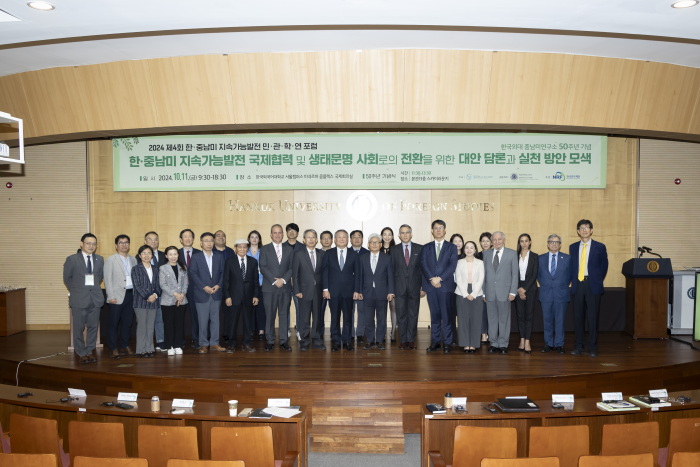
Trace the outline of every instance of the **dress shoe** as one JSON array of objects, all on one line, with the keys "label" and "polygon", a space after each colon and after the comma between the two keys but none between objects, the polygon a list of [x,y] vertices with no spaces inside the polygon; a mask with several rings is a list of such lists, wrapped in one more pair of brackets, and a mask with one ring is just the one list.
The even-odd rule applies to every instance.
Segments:
[{"label": "dress shoe", "polygon": [[414,342],[409,342],[408,345],[408,349],[411,350],[417,350],[417,347]]},{"label": "dress shoe", "polygon": [[473,353],[471,354],[475,353],[476,349],[470,349],[470,353]]},{"label": "dress shoe", "polygon": [[451,350],[450,345],[445,345],[443,349],[443,353],[446,354],[447,354],[451,353]]},{"label": "dress shoe", "polygon": [[116,349],[112,351],[110,357],[113,359],[117,360],[121,358],[121,357],[118,350],[116,350]]},{"label": "dress shoe", "polygon": [[525,350],[523,351],[527,354],[531,354],[532,352],[532,350]]},{"label": "dress shoe", "polygon": [[522,352],[526,351],[525,350],[524,348],[517,348],[517,351]]},{"label": "dress shoe", "polygon": [[256,349],[254,348],[250,345],[246,345],[242,347],[242,349],[243,351],[251,353],[256,352]]},{"label": "dress shoe", "polygon": [[436,351],[440,349],[440,344],[438,343],[431,343],[431,345],[425,350],[428,352],[432,352]]},{"label": "dress shoe", "polygon": [[341,348],[341,344],[334,344],[332,347],[331,351],[334,352],[336,352],[340,350]]},{"label": "dress shoe", "polygon": [[273,350],[274,346],[274,344],[267,344],[264,349],[267,352],[269,352]]},{"label": "dress shoe", "polygon": [[507,348],[502,348],[501,347],[500,352],[502,355],[506,355],[508,353]]},{"label": "dress shoe", "polygon": [[565,352],[562,346],[559,346],[554,349],[560,354],[565,354]]},{"label": "dress shoe", "polygon": [[201,347],[198,342],[199,341],[193,340],[192,341],[191,346],[196,349],[200,349]]},{"label": "dress shoe", "polygon": [[351,343],[345,343],[344,345],[343,343],[343,348],[348,351],[354,351],[354,348]]},{"label": "dress shoe", "polygon": [[84,364],[89,363],[90,363],[89,359],[87,355],[83,355],[85,356],[80,357],[79,362]]},{"label": "dress shoe", "polygon": [[120,350],[120,355],[134,355],[134,351],[128,346],[125,348]]},{"label": "dress shoe", "polygon": [[280,349],[290,352],[292,351],[291,347],[285,342],[286,343],[279,345]]},{"label": "dress shoe", "polygon": [[205,354],[208,353],[208,347],[206,346],[201,346],[199,350],[200,355],[201,354]]},{"label": "dress shoe", "polygon": [[373,343],[369,342],[367,342],[362,349],[365,350],[369,350],[373,347]]},{"label": "dress shoe", "polygon": [[300,345],[299,350],[301,352],[307,352],[309,347],[308,345]]},{"label": "dress shoe", "polygon": [[357,342],[358,344],[366,342],[365,341],[365,340],[363,336],[357,336]]},{"label": "dress shoe", "polygon": [[311,348],[313,349],[320,350],[324,350],[325,352],[326,348],[325,345],[321,342],[317,342],[319,343],[312,343]]},{"label": "dress shoe", "polygon": [[87,355],[88,359],[89,362],[92,363],[97,362],[96,356],[92,352]]},{"label": "dress shoe", "polygon": [[555,349],[548,345],[545,345],[543,349],[542,348],[541,353],[548,353]]},{"label": "dress shoe", "polygon": [[571,353],[571,355],[588,355],[588,352],[584,351],[586,350],[584,349],[575,348]]},{"label": "dress shoe", "polygon": [[230,346],[226,348],[226,353],[230,354],[235,352],[235,348],[234,346]]},{"label": "dress shoe", "polygon": [[146,352],[140,354],[140,358],[150,358],[150,353]]},{"label": "dress shoe", "polygon": [[592,357],[598,357],[597,351],[596,350],[592,350],[589,352],[589,356]]},{"label": "dress shoe", "polygon": [[497,353],[499,350],[499,348],[494,346],[490,346],[488,350],[488,353]]},{"label": "dress shoe", "polygon": [[399,350],[403,350],[407,349],[407,343],[401,343],[398,347]]},{"label": "dress shoe", "polygon": [[385,344],[383,343],[378,343],[376,346],[377,349],[380,350],[385,350]]},{"label": "dress shoe", "polygon": [[263,341],[265,340],[265,335],[266,334],[262,333],[258,335],[258,340]]},{"label": "dress shoe", "polygon": [[215,345],[210,347],[210,348],[212,351],[225,352],[226,350],[227,349],[217,344]]},{"label": "dress shoe", "polygon": [[396,339],[390,339],[391,343],[395,343],[396,341]]}]

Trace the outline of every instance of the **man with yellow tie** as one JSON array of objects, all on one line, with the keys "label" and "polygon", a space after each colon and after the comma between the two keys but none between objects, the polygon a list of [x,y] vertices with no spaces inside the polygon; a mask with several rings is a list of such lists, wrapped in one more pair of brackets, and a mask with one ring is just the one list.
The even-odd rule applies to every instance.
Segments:
[{"label": "man with yellow tie", "polygon": [[[601,296],[604,292],[603,282],[608,270],[608,260],[606,248],[604,244],[591,239],[593,227],[591,220],[583,219],[577,223],[577,232],[581,240],[570,245],[569,250],[572,261],[572,287],[574,315],[575,345],[572,355],[589,355],[597,358],[597,342]],[[586,353],[585,338],[585,331],[586,315],[588,319],[589,330],[588,351]]]}]

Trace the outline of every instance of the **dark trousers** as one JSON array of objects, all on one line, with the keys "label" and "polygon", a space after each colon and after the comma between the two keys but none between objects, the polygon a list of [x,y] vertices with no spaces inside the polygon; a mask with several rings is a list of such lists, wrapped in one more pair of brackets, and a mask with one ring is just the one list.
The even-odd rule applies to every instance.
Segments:
[{"label": "dark trousers", "polygon": [[[531,289],[526,291],[526,300],[522,300],[519,295],[516,295],[515,302],[516,314],[520,338],[523,339],[530,340],[534,318],[534,310],[537,293],[537,287],[532,287]],[[522,285],[518,284],[520,288]]]},{"label": "dark trousers", "polygon": [[[223,314],[224,322],[220,329],[222,333],[222,337],[226,340],[230,340],[233,336],[229,333],[232,324],[231,322],[233,318],[233,306],[230,307],[226,305],[226,300],[222,298],[221,305],[221,311]],[[236,332],[238,328],[234,328],[234,332]]]},{"label": "dark trousers", "polygon": [[254,319],[254,311],[252,303],[250,304],[242,304],[229,307],[231,310],[229,323],[224,325],[228,327],[224,330],[229,339],[229,346],[234,347],[237,345],[237,338],[239,321],[242,319],[243,323],[243,328],[242,346],[251,345],[252,337],[250,330]]},{"label": "dark trousers", "polygon": [[398,323],[399,341],[402,343],[415,342],[417,333],[417,327],[420,302],[420,295],[413,297],[407,292],[405,294],[394,298]]},{"label": "dark trousers", "polygon": [[[109,320],[108,345],[111,351],[126,348],[129,344],[129,340],[131,333],[131,328],[134,316],[133,301],[133,289],[127,289],[122,304],[109,304]],[[120,333],[119,345],[117,348],[118,335]]]},{"label": "dark trousers", "polygon": [[[199,340],[199,322],[197,308],[194,301],[194,293],[188,290],[187,296],[188,306],[190,312],[191,318],[191,336],[192,340],[197,341]],[[184,345],[184,338],[183,340],[183,347]]]},{"label": "dark trousers", "polygon": [[456,298],[453,294],[452,296],[450,310],[450,320],[449,320],[452,331],[453,340],[452,343],[453,345],[457,345],[458,336],[457,327],[457,315]]},{"label": "dark trousers", "polygon": [[329,301],[323,298],[321,308],[319,315],[320,325],[320,336],[323,336],[325,333],[325,311],[328,305]]},{"label": "dark trousers", "polygon": [[564,347],[564,323],[568,302],[556,302],[552,300],[545,302],[541,302],[543,317],[545,345],[552,347]]},{"label": "dark trousers", "polygon": [[321,295],[315,295],[309,300],[304,293],[302,300],[301,298],[298,301],[300,309],[298,314],[297,331],[300,335],[299,346],[308,346],[311,342],[316,343],[320,343],[320,333],[321,329],[319,316],[322,300]]},{"label": "dark trousers", "polygon": [[171,348],[180,347],[182,342],[184,341],[184,321],[186,305],[182,305],[178,306],[161,306],[164,325],[164,341],[165,349],[167,350]]},{"label": "dark trousers", "polygon": [[589,331],[588,350],[593,351],[598,349],[597,341],[599,322],[601,295],[597,295],[592,293],[589,281],[584,279],[584,281],[578,282],[576,292],[573,297],[574,301],[573,307],[574,311],[575,345],[577,349],[585,349],[585,333],[586,315],[588,321]]},{"label": "dark trousers", "polygon": [[[364,334],[368,342],[383,342],[386,336],[387,324],[387,306],[388,302],[385,297],[381,298],[377,298],[375,293],[372,292],[372,298],[364,297],[364,321],[365,319]],[[375,315],[376,317],[376,327],[375,324]]]},{"label": "dark trousers", "polygon": [[265,331],[266,321],[266,314],[265,307],[263,301],[263,295],[261,292],[260,295],[258,305],[254,306],[254,318],[251,322],[251,326],[252,328],[251,333]]},{"label": "dark trousers", "polygon": [[[348,298],[335,297],[331,297],[330,301],[331,321],[331,339],[334,344],[349,343],[351,339],[351,332],[353,324],[352,320],[353,316],[353,301],[352,297]],[[342,320],[342,337],[341,334],[341,318]]]},{"label": "dark trousers", "polygon": [[446,345],[451,345],[453,341],[453,331],[451,327],[452,297],[454,293],[428,292],[427,297],[430,311],[431,321],[431,343],[438,343],[442,342]]}]

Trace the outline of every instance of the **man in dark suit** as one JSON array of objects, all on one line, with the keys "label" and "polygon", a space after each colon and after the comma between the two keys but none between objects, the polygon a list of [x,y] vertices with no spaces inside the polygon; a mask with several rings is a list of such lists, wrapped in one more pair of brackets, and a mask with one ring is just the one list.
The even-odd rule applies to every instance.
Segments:
[{"label": "man in dark suit", "polygon": [[[221,254],[225,264],[228,259],[236,256],[236,252],[231,248],[226,245],[226,234],[221,230],[219,230],[214,233],[215,238],[214,243],[214,248],[212,251],[216,254]],[[221,311],[224,317],[224,323],[221,327],[222,336],[225,344],[229,344],[229,338],[228,331],[231,326],[231,322],[233,315],[233,309],[226,305],[226,301],[222,299],[221,307]],[[233,330],[237,333],[237,327]]]},{"label": "man in dark suit", "polygon": [[[353,305],[353,309],[356,310],[357,321],[355,325],[355,311],[353,311],[352,324],[352,338],[357,338],[357,343],[364,343],[364,302],[360,300],[354,300]],[[359,257],[360,257],[369,253],[367,249],[362,246],[363,242],[363,232],[360,230],[355,230],[350,233],[350,240],[351,246],[350,251],[355,253]]]},{"label": "man in dark suit", "polygon": [[260,248],[260,271],[263,276],[263,283],[262,288],[264,305],[266,309],[266,326],[265,333],[267,340],[265,351],[269,352],[274,348],[275,336],[275,321],[279,313],[279,347],[287,352],[292,350],[288,343],[288,315],[290,307],[291,282],[292,272],[293,248],[282,244],[283,232],[281,224],[274,224],[271,229],[271,236],[272,242]]},{"label": "man in dark suit", "polygon": [[221,301],[223,296],[222,292],[224,271],[224,262],[222,256],[213,253],[214,241],[214,235],[208,231],[200,235],[201,251],[192,257],[188,276],[191,280],[190,285],[194,290],[194,301],[199,323],[199,354],[207,354],[209,349],[222,352],[227,350],[219,344],[219,313]]},{"label": "man in dark suit", "polygon": [[[144,237],[144,244],[149,245],[153,251],[153,256],[150,264],[158,269],[168,261],[163,252],[158,250],[159,246],[159,237],[157,233],[153,231],[150,231]],[[156,341],[155,351],[164,352],[164,338],[165,340],[164,327],[164,322],[162,316],[162,310],[160,305],[156,311],[154,327],[154,333]]]},{"label": "man in dark suit", "polygon": [[[338,230],[335,234],[335,241],[336,247],[328,250],[324,256],[323,267],[323,297],[329,301],[331,313],[331,337],[333,344],[332,351],[335,352],[341,349],[341,340],[344,349],[350,351],[354,350],[351,339],[353,300],[358,300],[360,284],[359,279],[359,255],[347,248],[348,244],[348,233],[344,230]],[[342,315],[342,337],[341,334],[341,313]]]},{"label": "man in dark suit", "polygon": [[394,296],[394,273],[391,258],[380,251],[383,243],[380,234],[371,234],[368,238],[369,254],[360,257],[359,264],[360,282],[361,286],[360,293],[360,299],[364,302],[365,334],[367,342],[363,349],[368,350],[372,348],[385,349],[384,343],[387,327],[387,306]]},{"label": "man in dark suit", "polygon": [[[97,331],[100,315],[100,310],[104,303],[104,297],[100,285],[103,278],[104,262],[102,256],[94,255],[97,245],[96,237],[90,233],[85,233],[80,240],[80,252],[67,257],[63,269],[63,281],[70,291],[69,302],[73,319],[73,344],[75,353],[79,356],[80,363],[89,363],[98,361],[92,351],[96,348]],[[87,325],[86,339],[83,338],[83,331]]]},{"label": "man in dark suit", "polygon": [[[604,292],[603,282],[608,270],[608,260],[606,248],[604,244],[591,239],[593,227],[591,220],[583,219],[577,223],[577,232],[582,241],[571,244],[569,250],[572,261],[571,273],[572,293],[574,297],[574,313],[575,347],[571,355],[584,355],[588,354],[592,357],[597,357],[597,341],[601,296]],[[588,353],[585,349],[585,330],[586,314],[589,328]]]},{"label": "man in dark suit", "polygon": [[234,244],[237,254],[227,259],[224,268],[223,295],[227,306],[231,309],[232,315],[228,323],[228,329],[224,329],[224,334],[230,336],[229,345],[226,349],[227,353],[234,353],[237,342],[237,334],[239,319],[243,316],[243,329],[242,350],[248,352],[256,352],[252,345],[252,336],[249,331],[253,319],[254,307],[258,304],[260,291],[257,259],[247,255],[248,241],[244,239],[238,239]]},{"label": "man in dark suit", "polygon": [[543,313],[545,347],[543,348],[542,353],[547,353],[555,350],[560,354],[564,354],[564,323],[567,307],[570,300],[569,284],[571,280],[571,257],[559,251],[561,246],[561,238],[555,234],[548,236],[548,254],[539,256],[539,266],[537,279],[540,285],[539,296]]},{"label": "man in dark suit", "polygon": [[311,348],[321,350],[327,350],[320,337],[322,320],[321,314],[322,292],[322,271],[323,259],[325,252],[321,249],[315,248],[317,243],[317,232],[312,229],[307,229],[304,233],[304,239],[305,249],[294,252],[292,271],[293,283],[293,288],[301,310],[298,314],[297,331],[300,335],[300,351],[307,351],[311,339]]},{"label": "man in dark suit", "polygon": [[415,342],[416,338],[420,303],[421,276],[420,259],[422,246],[412,242],[412,228],[404,223],[399,230],[399,237],[402,242],[392,247],[390,253],[394,273],[395,299],[396,314],[398,321],[399,338],[400,342],[399,349],[404,349],[416,350]]},{"label": "man in dark suit", "polygon": [[426,350],[430,352],[439,350],[442,336],[443,348],[443,353],[450,353],[450,347],[453,340],[453,330],[450,324],[451,308],[455,286],[454,277],[458,259],[458,251],[455,245],[445,240],[446,230],[446,223],[441,220],[434,220],[431,227],[435,240],[423,246],[421,250],[420,265],[423,276],[422,283],[422,290],[427,293],[427,298],[430,310],[431,320],[431,344]]},{"label": "man in dark suit", "polygon": [[[193,281],[189,275],[189,271],[191,263],[191,259],[195,253],[202,251],[193,247],[194,237],[194,232],[189,229],[185,229],[180,232],[179,238],[183,247],[179,249],[179,254],[185,263],[188,270],[189,285],[186,295],[188,303],[187,306],[191,315],[191,339],[192,347],[198,349],[200,348],[198,341],[199,333],[199,324],[194,298],[194,289],[191,285]],[[182,341],[182,346],[184,349],[185,341]]]}]

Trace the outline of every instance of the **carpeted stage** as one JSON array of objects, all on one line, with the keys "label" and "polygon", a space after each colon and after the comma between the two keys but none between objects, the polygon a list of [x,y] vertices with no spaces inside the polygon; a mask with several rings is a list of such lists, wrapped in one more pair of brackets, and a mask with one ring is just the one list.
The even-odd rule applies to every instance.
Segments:
[{"label": "carpeted stage", "polygon": [[446,392],[475,401],[492,402],[495,397],[526,395],[534,399],[547,399],[554,393],[573,394],[577,397],[599,397],[601,392],[620,391],[627,395],[663,388],[673,391],[700,388],[700,352],[683,343],[671,340],[635,340],[618,332],[600,333],[598,358],[570,356],[568,352],[573,348],[573,333],[566,336],[566,355],[541,353],[543,338],[541,333],[533,334],[533,354],[515,351],[519,337],[512,333],[509,355],[488,354],[483,346],[474,354],[465,354],[455,347],[450,355],[424,352],[430,341],[429,329],[420,329],[418,335],[419,351],[401,351],[395,343],[385,350],[330,351],[330,339],[326,336],[327,351],[311,350],[299,353],[295,335],[289,339],[293,352],[285,352],[276,347],[272,352],[263,352],[264,342],[254,340],[255,354],[237,351],[233,354],[215,353],[200,355],[195,349],[187,348],[184,355],[168,357],[165,353],[158,353],[155,358],[124,357],[119,360],[109,359],[107,348],[97,349],[97,364],[80,364],[75,354],[67,352],[69,331],[29,331],[0,339],[0,372],[3,384],[15,384],[18,362],[62,352],[67,354],[23,363],[19,367],[19,385],[28,387],[57,390],[79,388],[93,394],[116,396],[117,392],[139,392],[139,397],[184,398],[215,402],[237,399],[244,403],[266,403],[267,398],[291,398],[293,404],[312,406],[315,399],[393,399],[403,401],[405,432],[419,432],[419,405],[427,399],[441,400]]}]

